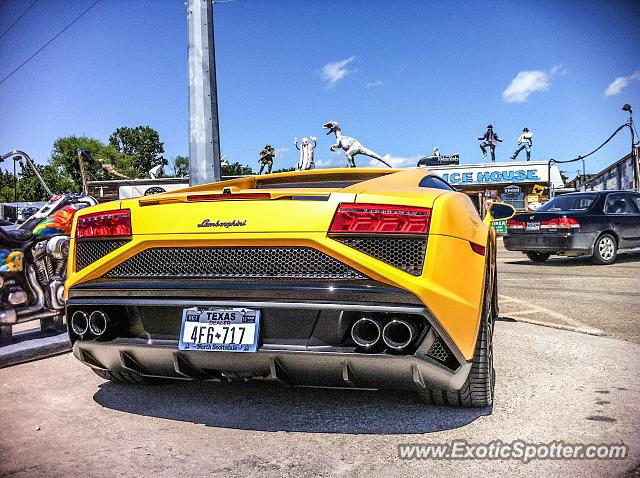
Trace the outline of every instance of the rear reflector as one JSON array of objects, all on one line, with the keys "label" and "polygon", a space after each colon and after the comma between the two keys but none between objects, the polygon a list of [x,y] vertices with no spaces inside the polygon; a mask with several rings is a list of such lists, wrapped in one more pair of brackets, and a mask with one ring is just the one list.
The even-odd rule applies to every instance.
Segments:
[{"label": "rear reflector", "polygon": [[130,212],[128,208],[123,210],[107,211],[90,214],[79,217],[76,225],[75,237],[79,239],[86,238],[128,236],[132,235]]},{"label": "rear reflector", "polygon": [[481,245],[471,242],[469,242],[470,245],[472,250],[477,254],[484,256],[485,254],[485,250],[486,250],[485,246]]},{"label": "rear reflector", "polygon": [[541,221],[540,226],[541,229],[571,229],[580,228],[580,225],[578,221],[572,218],[568,217],[563,217],[559,218],[554,218],[549,220]]},{"label": "rear reflector", "polygon": [[507,228],[513,230],[523,230],[527,227],[525,222],[516,221],[510,218],[507,222]]},{"label": "rear reflector", "polygon": [[214,194],[192,195],[187,196],[187,200],[191,202],[204,201],[213,201],[236,200],[256,200],[271,199],[271,195],[268,193],[239,193],[237,194]]},{"label": "rear reflector", "polygon": [[431,208],[392,205],[340,203],[335,214],[329,230],[330,233],[369,233],[392,234],[427,234],[429,230],[431,214]]}]

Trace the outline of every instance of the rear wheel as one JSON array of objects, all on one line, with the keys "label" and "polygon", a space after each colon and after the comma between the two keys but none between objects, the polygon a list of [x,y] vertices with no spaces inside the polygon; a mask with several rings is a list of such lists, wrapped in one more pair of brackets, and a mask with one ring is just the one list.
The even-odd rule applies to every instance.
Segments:
[{"label": "rear wheel", "polygon": [[532,261],[536,263],[542,263],[546,261],[550,256],[550,253],[545,253],[539,252],[531,251],[526,253],[527,257]]},{"label": "rear wheel", "polygon": [[593,251],[593,263],[604,265],[612,264],[615,262],[617,255],[617,240],[610,234],[603,234],[596,240]]},{"label": "rear wheel", "polygon": [[483,309],[473,362],[470,372],[461,390],[453,391],[436,388],[420,391],[419,396],[425,402],[430,404],[441,405],[473,407],[484,407],[492,405],[495,380],[495,372],[493,362],[493,332],[496,315],[494,305],[497,301],[496,277],[490,278],[487,272],[487,277]]},{"label": "rear wheel", "polygon": [[140,375],[132,373],[125,371],[117,372],[107,371],[109,370],[92,369],[97,375],[104,379],[114,382],[130,384],[140,384],[151,383],[155,380],[149,379]]}]

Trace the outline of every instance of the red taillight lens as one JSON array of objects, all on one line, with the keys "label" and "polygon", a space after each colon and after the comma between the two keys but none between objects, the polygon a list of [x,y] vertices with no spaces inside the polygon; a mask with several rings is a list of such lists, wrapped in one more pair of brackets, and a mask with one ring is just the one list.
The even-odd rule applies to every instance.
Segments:
[{"label": "red taillight lens", "polygon": [[548,220],[541,221],[540,226],[541,229],[570,229],[579,228],[580,226],[579,222],[573,218],[565,217],[555,218]]},{"label": "red taillight lens", "polygon": [[79,217],[76,226],[75,236],[77,239],[99,237],[128,236],[132,235],[131,221],[129,209],[122,210],[101,212],[86,215]]},{"label": "red taillight lens", "polygon": [[518,221],[511,219],[510,218],[507,222],[507,228],[513,230],[523,230],[526,228],[526,224],[527,223]]},{"label": "red taillight lens", "polygon": [[561,217],[559,221],[559,227],[562,228],[567,228],[571,229],[574,228],[579,228],[580,226],[579,222],[576,219],[568,217]]},{"label": "red taillight lens", "polygon": [[329,233],[370,233],[393,234],[427,234],[429,230],[431,214],[431,208],[391,205],[369,204],[357,204],[341,203],[338,207],[330,227]]},{"label": "red taillight lens", "polygon": [[469,242],[471,248],[475,253],[480,255],[483,256],[485,255],[486,250],[485,246],[471,242]]}]

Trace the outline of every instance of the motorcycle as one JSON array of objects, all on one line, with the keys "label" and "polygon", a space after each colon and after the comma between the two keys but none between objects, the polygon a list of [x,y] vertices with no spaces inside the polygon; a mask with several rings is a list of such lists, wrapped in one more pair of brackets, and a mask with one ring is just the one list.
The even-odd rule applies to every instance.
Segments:
[{"label": "motorcycle", "polygon": [[71,227],[75,213],[79,210],[97,204],[96,200],[88,195],[86,178],[84,170],[84,162],[93,162],[91,156],[80,147],[77,151],[83,189],[81,193],[54,194],[44,180],[28,154],[15,150],[0,157],[0,163],[11,156],[17,161],[25,160],[51,198],[46,204],[24,222],[14,228],[0,225],[0,343],[10,342],[12,337],[12,326],[29,321],[39,320],[42,331],[49,332],[66,330],[63,323],[65,302],[63,293],[66,276]]}]

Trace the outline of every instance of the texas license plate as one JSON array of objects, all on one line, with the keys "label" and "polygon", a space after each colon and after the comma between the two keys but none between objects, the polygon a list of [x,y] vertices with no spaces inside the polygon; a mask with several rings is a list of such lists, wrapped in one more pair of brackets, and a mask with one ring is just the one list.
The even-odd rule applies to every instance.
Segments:
[{"label": "texas license plate", "polygon": [[528,221],[526,230],[529,231],[536,231],[540,230],[540,223],[539,221],[537,222],[529,222]]},{"label": "texas license plate", "polygon": [[182,322],[179,345],[179,350],[221,351],[230,352],[256,352],[259,334],[259,326],[260,310],[241,308],[192,307],[183,309]]}]

